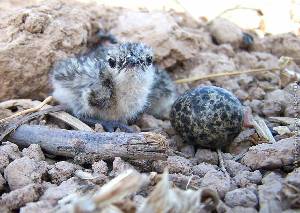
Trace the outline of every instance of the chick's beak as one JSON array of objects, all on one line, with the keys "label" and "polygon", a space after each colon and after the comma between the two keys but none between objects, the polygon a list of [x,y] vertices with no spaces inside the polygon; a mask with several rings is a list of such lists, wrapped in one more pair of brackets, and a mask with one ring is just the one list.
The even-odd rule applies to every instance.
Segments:
[{"label": "chick's beak", "polygon": [[130,56],[126,58],[126,65],[131,68],[137,65],[137,59],[135,57],[131,56]]},{"label": "chick's beak", "polygon": [[128,56],[119,70],[119,74],[121,70],[125,69],[125,71],[128,71],[134,69],[132,68],[140,67],[143,71],[144,69],[144,68],[140,62],[139,59],[134,56]]}]

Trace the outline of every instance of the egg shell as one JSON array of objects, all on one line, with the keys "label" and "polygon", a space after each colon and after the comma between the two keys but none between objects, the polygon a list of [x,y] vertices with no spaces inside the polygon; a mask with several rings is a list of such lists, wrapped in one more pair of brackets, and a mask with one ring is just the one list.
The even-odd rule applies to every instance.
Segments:
[{"label": "egg shell", "polygon": [[188,91],[182,95],[174,102],[170,115],[171,123],[174,129],[179,133],[186,143],[214,149],[221,148],[221,149],[229,145],[242,129],[244,116],[244,108],[238,99],[230,92],[222,88],[211,86],[204,86]]}]

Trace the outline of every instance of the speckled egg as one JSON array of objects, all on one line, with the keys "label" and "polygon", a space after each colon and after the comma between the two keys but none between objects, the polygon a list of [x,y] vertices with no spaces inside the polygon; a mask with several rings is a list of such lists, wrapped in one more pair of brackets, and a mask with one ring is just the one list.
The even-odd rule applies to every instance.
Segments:
[{"label": "speckled egg", "polygon": [[231,93],[225,89],[213,86],[204,86],[189,91],[180,96],[174,103],[170,115],[171,123],[173,127],[182,137],[189,144],[199,145],[203,147],[216,149],[219,148],[223,148],[231,143],[235,137],[239,134],[242,128],[244,114],[243,107],[239,100]]}]

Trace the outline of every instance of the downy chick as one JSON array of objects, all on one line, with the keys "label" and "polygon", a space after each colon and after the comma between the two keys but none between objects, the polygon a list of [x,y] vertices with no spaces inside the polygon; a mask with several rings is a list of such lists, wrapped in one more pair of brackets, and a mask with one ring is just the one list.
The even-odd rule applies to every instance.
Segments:
[{"label": "downy chick", "polygon": [[175,87],[167,73],[153,66],[153,53],[151,48],[145,44],[132,42],[126,42],[105,46],[101,46],[87,54],[72,58],[67,59],[56,64],[53,69],[52,82],[54,90],[53,95],[56,100],[67,106],[71,113],[85,122],[90,124],[94,124],[100,122],[107,131],[114,131],[114,129],[119,128],[124,131],[130,132],[130,129],[125,125],[129,120],[133,120],[144,111],[157,116],[167,115],[175,98]]},{"label": "downy chick", "polygon": [[155,72],[153,65],[153,53],[151,48],[141,43],[125,42],[127,43],[116,44],[105,47],[101,47],[90,53],[78,57],[70,58],[60,62],[54,66],[52,78],[52,83],[54,91],[53,94],[54,98],[62,104],[66,105],[74,115],[85,121],[96,119],[101,120],[104,127],[109,132],[118,127],[125,131],[129,131],[124,124],[129,120],[134,118],[145,109],[148,104],[149,96],[152,90]]}]

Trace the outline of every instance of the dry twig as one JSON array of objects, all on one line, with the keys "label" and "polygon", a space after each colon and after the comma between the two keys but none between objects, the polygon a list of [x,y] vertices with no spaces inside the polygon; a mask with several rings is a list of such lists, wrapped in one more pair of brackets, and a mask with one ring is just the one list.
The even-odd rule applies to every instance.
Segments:
[{"label": "dry twig", "polygon": [[223,158],[222,153],[223,152],[219,149],[217,149],[217,152],[219,160],[219,164],[221,171],[225,174],[226,178],[230,180],[230,176],[226,169]]},{"label": "dry twig", "polygon": [[0,123],[2,123],[9,120],[19,116],[34,112],[38,111],[39,110],[53,99],[52,96],[47,97],[43,102],[42,102],[38,105],[34,107],[18,112],[6,118],[0,120]]},{"label": "dry twig", "polygon": [[[94,131],[94,130],[84,123],[75,117],[66,112],[62,111],[58,112],[55,112],[49,113],[49,115],[69,125],[76,130],[90,131]],[[41,102],[36,100],[34,101],[33,101],[30,99],[13,99],[11,100],[5,101],[0,103],[0,108],[9,108],[17,106],[21,106],[23,108],[34,108],[41,104]],[[46,104],[42,107],[42,109],[46,109],[53,106],[51,106]],[[62,108],[62,110],[66,110],[64,109]]]},{"label": "dry twig", "polygon": [[241,71],[234,71],[228,72],[218,73],[202,76],[187,78],[176,80],[175,82],[179,84],[182,83],[187,83],[200,80],[204,80],[219,77],[231,76],[243,74],[267,72],[274,71],[281,71],[287,67],[285,66],[288,66],[292,60],[291,58],[287,57],[281,57],[279,60],[279,67],[275,68],[267,68],[253,69]]},{"label": "dry twig", "polygon": [[14,133],[10,135],[9,140],[20,146],[27,147],[31,144],[39,144],[43,150],[51,154],[58,156],[74,157],[82,163],[87,163],[102,159],[112,159],[115,157],[121,157],[125,159],[166,159],[168,150],[166,138],[160,134],[150,133],[125,133],[121,132],[109,133],[99,133],[93,132],[58,129],[50,128],[45,126],[33,125],[21,125]]},{"label": "dry twig", "polygon": [[62,110],[60,106],[55,106],[57,107],[53,107],[42,110],[39,111],[25,116],[19,119],[16,119],[9,123],[8,124],[4,123],[0,124],[2,131],[0,135],[0,142],[8,135],[15,130],[21,125],[37,117],[53,112]]},{"label": "dry twig", "polygon": [[260,137],[267,140],[270,143],[275,143],[276,141],[273,136],[271,132],[267,126],[264,120],[261,118],[257,116],[256,117],[252,119],[253,125],[257,132]]}]

